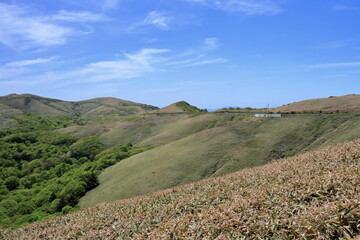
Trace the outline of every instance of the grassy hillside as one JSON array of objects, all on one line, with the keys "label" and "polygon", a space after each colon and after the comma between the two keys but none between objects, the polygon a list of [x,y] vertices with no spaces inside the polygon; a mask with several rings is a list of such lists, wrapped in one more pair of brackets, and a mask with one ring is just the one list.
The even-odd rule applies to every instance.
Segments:
[{"label": "grassy hillside", "polygon": [[78,138],[94,135],[99,136],[100,138],[106,146],[113,146],[114,144],[131,142],[141,146],[148,146],[146,145],[159,146],[183,138],[200,131],[208,128],[219,116],[208,114],[200,115],[193,117],[187,114],[182,115],[163,114],[159,115],[155,114],[146,114],[148,115],[125,116],[116,118],[106,121],[98,122],[81,126],[74,126],[62,129],[61,131],[72,135]]},{"label": "grassy hillside", "polygon": [[55,238],[80,239],[97,239],[101,238],[118,239],[305,239],[349,239],[360,235],[360,188],[360,140],[342,144],[290,158],[279,160],[263,166],[245,170],[221,177],[208,179],[144,196],[110,203],[104,203],[93,207],[80,210],[64,216],[51,219],[15,230],[7,229],[0,231],[0,238],[5,239],[51,239]]},{"label": "grassy hillside", "polygon": [[13,125],[11,117],[15,114],[20,114],[26,111],[41,115],[51,116],[62,115],[70,116],[76,118],[83,123],[102,120],[111,117],[121,116],[144,113],[148,111],[151,111],[158,108],[153,106],[131,102],[114,98],[97,98],[84,101],[76,102],[62,101],[62,100],[47,98],[29,94],[11,94],[9,95],[0,97],[0,117],[3,121],[0,124],[0,128],[6,128]]},{"label": "grassy hillside", "polygon": [[[181,119],[173,123],[182,128],[178,130],[170,122],[160,134],[150,137],[148,143],[163,137],[170,143],[165,143],[154,149],[127,159],[105,170],[99,177],[100,185],[85,195],[80,201],[81,206],[90,206],[105,201],[113,201],[167,188],[213,176],[218,176],[237,171],[241,169],[261,165],[272,159],[291,156],[324,146],[353,139],[360,138],[360,117],[352,114],[325,114],[289,115],[283,118],[256,118],[246,114],[207,114],[192,118]],[[180,132],[194,128],[195,133],[187,132],[188,136],[180,138]],[[169,135],[179,136],[179,140],[169,137]],[[203,125],[195,125],[200,122],[207,123]],[[142,143],[148,141],[143,139]]]},{"label": "grassy hillside", "polygon": [[58,116],[43,116],[31,113],[20,115],[14,117],[20,125],[18,127],[0,131],[0,227],[17,227],[57,215],[67,213],[77,206],[79,198],[98,184],[97,175],[105,168],[123,159],[148,149],[149,148],[135,148],[130,144],[117,145],[104,151],[103,145],[97,137],[90,137],[77,140],[70,136],[53,130],[73,123],[70,117]]},{"label": "grassy hillside", "polygon": [[272,109],[272,111],[279,112],[320,112],[318,111],[327,112],[360,112],[360,95],[351,94],[353,95],[338,96],[340,97],[331,96],[327,98],[312,99],[298,102],[292,103],[285,105]]},{"label": "grassy hillside", "polygon": [[206,110],[202,110],[184,101],[180,101],[170,105],[153,112],[151,113],[164,114],[173,114],[188,113],[195,114],[197,113],[206,112]]}]

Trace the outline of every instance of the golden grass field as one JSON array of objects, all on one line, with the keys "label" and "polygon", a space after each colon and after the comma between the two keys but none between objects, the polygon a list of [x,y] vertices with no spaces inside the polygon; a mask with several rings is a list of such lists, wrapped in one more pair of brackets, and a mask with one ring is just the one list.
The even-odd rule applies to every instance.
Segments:
[{"label": "golden grass field", "polygon": [[17,229],[3,229],[0,233],[0,239],[325,239],[351,239],[360,235],[360,139],[289,158],[274,161],[266,165],[244,170],[220,177],[213,178],[129,199],[108,203],[104,203],[77,211],[67,215],[50,219]]}]

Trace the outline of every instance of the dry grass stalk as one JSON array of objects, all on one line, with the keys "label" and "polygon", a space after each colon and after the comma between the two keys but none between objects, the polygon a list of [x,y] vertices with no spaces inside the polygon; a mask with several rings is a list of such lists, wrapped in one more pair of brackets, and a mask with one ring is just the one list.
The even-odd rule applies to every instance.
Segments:
[{"label": "dry grass stalk", "polygon": [[0,239],[352,239],[360,234],[360,139],[324,149],[277,161],[263,166],[245,170],[221,177],[203,180],[198,182],[130,199],[101,204],[66,215],[30,225],[19,229],[3,229],[0,233]]}]

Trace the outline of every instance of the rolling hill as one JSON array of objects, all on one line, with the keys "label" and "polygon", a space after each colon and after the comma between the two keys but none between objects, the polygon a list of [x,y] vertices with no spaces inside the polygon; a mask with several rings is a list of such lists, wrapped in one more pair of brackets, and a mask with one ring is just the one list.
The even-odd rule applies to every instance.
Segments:
[{"label": "rolling hill", "polygon": [[340,97],[332,96],[325,98],[313,99],[292,103],[285,105],[272,109],[272,111],[277,112],[321,112],[319,111],[326,112],[360,112],[360,95],[352,94],[351,95],[339,96]]},{"label": "rolling hill", "polygon": [[172,114],[191,113],[199,113],[203,111],[204,111],[184,101],[180,101],[175,103],[174,103],[165,107],[160,109],[153,112],[151,113],[162,114]]},{"label": "rolling hill", "polygon": [[207,179],[197,182],[125,200],[101,204],[74,212],[64,216],[54,218],[18,229],[1,229],[0,234],[1,239],[52,239],[56,238],[71,239],[230,239],[353,239],[360,235],[360,192],[358,187],[360,183],[360,141],[356,140],[289,158],[278,160],[263,166],[247,169],[225,176]]},{"label": "rolling hill", "polygon": [[105,117],[130,115],[143,113],[157,109],[157,107],[144,104],[141,104],[114,98],[97,98],[83,101],[75,102],[64,101],[56,99],[46,98],[29,94],[12,94],[0,97],[0,116],[3,120],[0,126],[0,128],[5,128],[17,124],[12,120],[11,116],[23,113],[25,110],[36,114],[49,116],[64,115],[78,118],[87,122],[102,119]]},{"label": "rolling hill", "polygon": [[145,140],[141,139],[136,143],[141,146],[145,143],[153,142],[158,144],[156,148],[126,159],[107,169],[99,177],[100,185],[86,194],[80,201],[80,206],[85,207],[106,201],[112,201],[135,196],[199,180],[204,178],[222,175],[243,169],[264,164],[271,160],[294,155],[343,141],[360,138],[360,117],[352,114],[327,114],[291,115],[278,119],[268,118],[264,119],[242,114],[215,114],[209,113],[191,118],[181,118],[176,121],[162,125],[163,132],[150,132],[148,136],[144,136]]}]

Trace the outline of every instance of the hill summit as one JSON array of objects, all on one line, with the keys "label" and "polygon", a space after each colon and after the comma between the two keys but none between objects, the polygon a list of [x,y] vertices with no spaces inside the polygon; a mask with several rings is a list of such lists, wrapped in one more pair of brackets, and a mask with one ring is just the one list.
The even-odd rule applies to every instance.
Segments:
[{"label": "hill summit", "polygon": [[194,113],[205,112],[205,110],[202,110],[198,108],[195,106],[191,105],[185,101],[181,101],[174,103],[163,108],[155,112],[160,113]]}]

